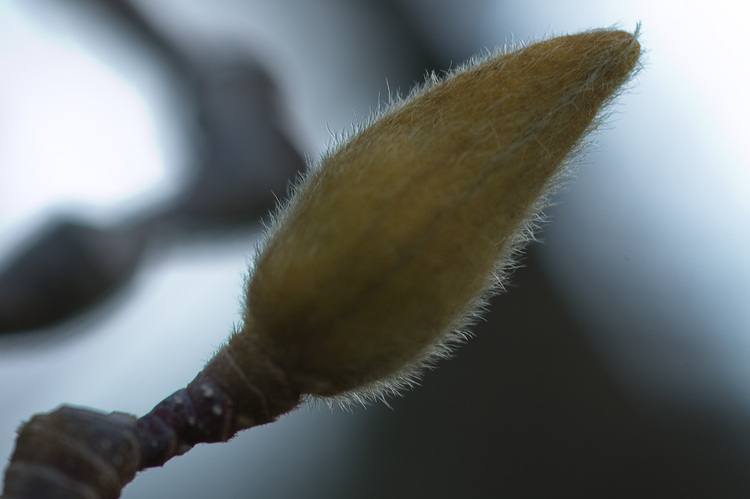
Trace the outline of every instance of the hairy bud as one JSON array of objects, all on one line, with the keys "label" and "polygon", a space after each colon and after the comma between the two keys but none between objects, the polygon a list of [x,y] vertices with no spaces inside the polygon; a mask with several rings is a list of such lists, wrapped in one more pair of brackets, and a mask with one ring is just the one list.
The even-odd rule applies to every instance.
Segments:
[{"label": "hairy bud", "polygon": [[634,35],[621,31],[601,30],[547,40],[515,51],[468,64],[441,81],[436,79],[384,111],[367,126],[326,155],[297,188],[292,199],[275,219],[248,285],[248,305],[242,334],[252,339],[284,367],[303,392],[328,396],[357,389],[372,393],[407,380],[424,361],[445,352],[445,346],[479,306],[530,231],[530,225],[571,154],[595,122],[601,108],[629,78],[639,59],[639,45]]}]

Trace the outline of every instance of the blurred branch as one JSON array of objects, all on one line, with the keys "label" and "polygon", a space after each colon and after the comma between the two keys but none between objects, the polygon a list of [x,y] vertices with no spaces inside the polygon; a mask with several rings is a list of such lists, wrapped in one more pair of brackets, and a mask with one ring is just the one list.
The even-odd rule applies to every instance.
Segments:
[{"label": "blurred branch", "polygon": [[202,136],[196,141],[203,145],[184,191],[155,213],[141,213],[112,227],[91,227],[86,222],[61,216],[47,225],[34,239],[0,270],[0,333],[41,328],[80,313],[101,302],[129,281],[152,235],[165,232],[180,234],[197,229],[223,230],[254,225],[275,203],[274,193],[283,194],[290,179],[304,168],[304,161],[281,125],[276,86],[268,71],[244,52],[229,50],[231,56],[220,68],[189,53],[171,41],[130,2],[119,0],[85,0],[83,4],[103,6],[138,40],[144,42],[187,89]]}]

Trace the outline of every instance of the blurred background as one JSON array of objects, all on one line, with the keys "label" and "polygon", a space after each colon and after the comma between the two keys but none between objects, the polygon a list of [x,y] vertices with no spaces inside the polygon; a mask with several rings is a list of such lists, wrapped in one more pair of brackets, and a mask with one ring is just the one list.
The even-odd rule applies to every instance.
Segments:
[{"label": "blurred background", "polygon": [[512,279],[509,292],[496,298],[476,337],[402,398],[348,412],[312,404],[270,425],[245,432],[228,444],[200,446],[160,468],[141,473],[124,491],[124,498],[639,497],[750,497],[750,415],[750,147],[745,139],[750,111],[750,43],[742,2],[419,0],[265,2],[258,0],[0,0],[0,455],[4,461],[12,451],[16,428],[23,420],[64,403],[143,414],[164,397],[190,381],[239,320],[243,280],[265,215],[308,158],[314,160],[338,133],[364,118],[395,90],[406,91],[430,70],[443,71],[486,49],[536,38],[614,25],[631,31],[641,21],[646,66],[619,101],[571,183],[548,211],[550,221]]}]

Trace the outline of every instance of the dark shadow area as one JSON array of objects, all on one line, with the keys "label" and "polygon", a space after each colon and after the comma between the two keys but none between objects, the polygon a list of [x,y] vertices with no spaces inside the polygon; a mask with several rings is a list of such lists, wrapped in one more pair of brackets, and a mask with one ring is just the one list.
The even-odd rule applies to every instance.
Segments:
[{"label": "dark shadow area", "polygon": [[369,462],[352,481],[358,483],[357,498],[549,497],[750,497],[747,467],[731,435],[724,434],[717,421],[695,421],[689,413],[667,421],[651,419],[636,409],[620,390],[548,286],[532,251],[524,267],[514,274],[510,291],[494,299],[490,316],[475,328],[476,337],[461,348],[453,359],[426,375],[424,384],[403,398],[392,401],[393,411],[378,405],[367,417],[376,418],[368,448]]}]

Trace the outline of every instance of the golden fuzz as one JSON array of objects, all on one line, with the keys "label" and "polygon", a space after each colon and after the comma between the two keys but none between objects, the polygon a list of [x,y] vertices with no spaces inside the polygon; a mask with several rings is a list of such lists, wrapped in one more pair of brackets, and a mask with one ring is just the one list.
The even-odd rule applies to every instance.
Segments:
[{"label": "golden fuzz", "polygon": [[601,30],[547,40],[466,65],[440,81],[433,81],[374,118],[369,125],[333,149],[312,169],[273,223],[249,281],[244,327],[238,332],[273,358],[302,392],[330,397],[355,390],[370,395],[410,380],[417,368],[446,349],[457,329],[466,325],[530,232],[530,222],[536,216],[568,159],[594,124],[601,110],[636,69],[640,51],[635,35],[621,31]]}]

